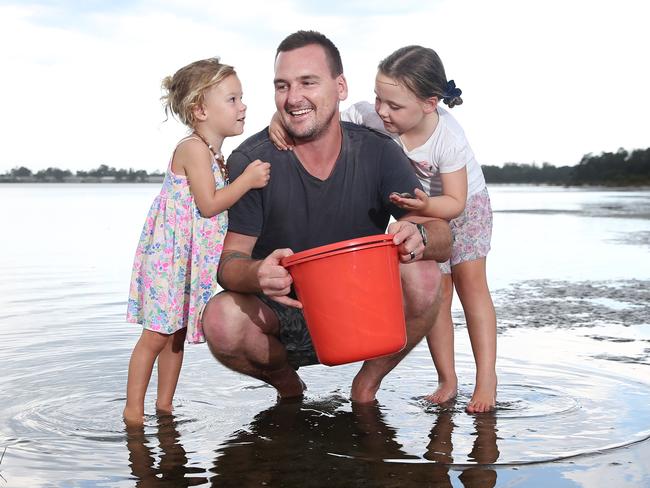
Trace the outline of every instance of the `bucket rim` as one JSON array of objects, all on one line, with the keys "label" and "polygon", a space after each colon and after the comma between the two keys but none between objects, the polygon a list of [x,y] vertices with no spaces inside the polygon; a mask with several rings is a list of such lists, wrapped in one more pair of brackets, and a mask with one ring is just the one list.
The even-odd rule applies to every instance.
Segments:
[{"label": "bucket rim", "polygon": [[299,261],[303,261],[309,259],[313,259],[321,255],[331,253],[334,251],[343,252],[349,248],[358,248],[359,246],[378,245],[387,245],[392,244],[394,234],[378,234],[374,235],[351,239],[337,242],[301,251],[290,256],[285,257],[281,259],[281,264],[284,268],[295,264]]}]

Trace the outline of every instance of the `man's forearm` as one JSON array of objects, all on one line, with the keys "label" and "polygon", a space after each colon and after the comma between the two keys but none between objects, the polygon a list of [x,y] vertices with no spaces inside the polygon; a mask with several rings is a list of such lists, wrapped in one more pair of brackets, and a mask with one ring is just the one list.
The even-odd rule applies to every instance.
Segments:
[{"label": "man's forearm", "polygon": [[257,274],[257,271],[262,261],[252,259],[250,255],[239,251],[229,250],[224,250],[220,260],[217,276],[219,285],[224,289],[244,293],[256,293],[261,291]]},{"label": "man's forearm", "polygon": [[424,225],[427,232],[427,244],[423,255],[423,259],[434,260],[439,262],[443,262],[449,259],[451,255],[452,238],[448,222],[441,219],[430,219],[425,217],[413,216],[408,216],[406,220]]},{"label": "man's forearm", "polygon": [[451,255],[452,238],[448,222],[440,219],[433,219],[421,223],[426,227],[428,241],[423,256],[424,259],[431,259],[439,262],[443,262],[449,259]]}]

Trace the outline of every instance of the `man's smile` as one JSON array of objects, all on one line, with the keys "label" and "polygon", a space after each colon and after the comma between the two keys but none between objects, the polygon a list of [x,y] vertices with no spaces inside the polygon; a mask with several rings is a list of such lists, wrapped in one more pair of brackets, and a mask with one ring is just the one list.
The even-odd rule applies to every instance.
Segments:
[{"label": "man's smile", "polygon": [[292,110],[287,110],[288,113],[293,117],[299,117],[303,115],[307,114],[313,111],[313,108],[309,107],[305,108],[303,108]]}]

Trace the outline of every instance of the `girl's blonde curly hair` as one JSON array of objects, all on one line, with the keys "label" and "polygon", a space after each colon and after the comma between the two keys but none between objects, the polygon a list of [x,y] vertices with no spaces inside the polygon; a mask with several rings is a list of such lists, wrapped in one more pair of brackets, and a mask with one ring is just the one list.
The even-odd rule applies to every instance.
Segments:
[{"label": "girl's blonde curly hair", "polygon": [[161,99],[164,105],[165,113],[168,117],[169,111],[188,127],[193,128],[195,123],[193,109],[203,104],[205,93],[208,89],[217,84],[227,77],[236,73],[232,66],[220,63],[220,58],[213,58],[196,61],[180,69],[172,76],[165,77],[162,82],[163,95]]}]

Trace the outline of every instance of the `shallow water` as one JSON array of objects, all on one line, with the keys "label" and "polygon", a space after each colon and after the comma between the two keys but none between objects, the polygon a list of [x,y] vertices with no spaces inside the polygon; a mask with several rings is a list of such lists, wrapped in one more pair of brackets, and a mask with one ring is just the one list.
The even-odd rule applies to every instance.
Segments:
[{"label": "shallow water", "polygon": [[348,402],[349,387],[358,365],[302,368],[301,375],[310,388],[303,403],[277,404],[273,389],[226,370],[212,359],[205,345],[189,346],[175,402],[175,416],[153,416],[155,389],[147,398],[145,428],[126,432],[120,419],[129,356],[140,329],[123,321],[132,256],[143,220],[158,185],[0,185],[0,207],[3,235],[0,257],[0,367],[0,457],[0,487],[131,486],[551,486],[650,486],[650,191],[612,191],[494,185],[491,192],[495,215],[493,250],[489,259],[489,276],[499,319],[499,397],[497,413],[473,416],[463,413],[473,387],[473,362],[461,309],[455,304],[457,359],[461,391],[455,403],[442,408],[426,404],[421,397],[435,388],[436,376],[425,344],[421,344],[384,381],[375,406],[357,407]]}]

